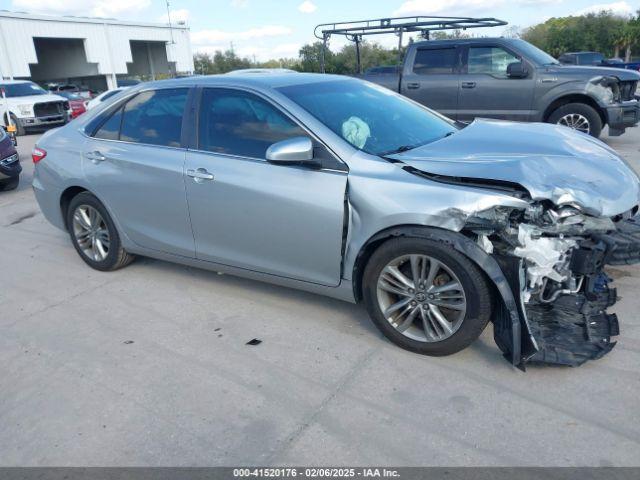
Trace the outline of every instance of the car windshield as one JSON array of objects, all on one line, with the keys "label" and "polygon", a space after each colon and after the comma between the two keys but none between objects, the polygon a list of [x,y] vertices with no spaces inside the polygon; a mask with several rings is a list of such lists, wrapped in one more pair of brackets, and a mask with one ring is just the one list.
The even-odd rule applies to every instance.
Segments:
[{"label": "car windshield", "polygon": [[560,65],[560,62],[542,50],[527,42],[523,40],[519,39],[513,39],[514,44],[521,53],[535,64],[543,66],[546,65]]},{"label": "car windshield", "polygon": [[404,151],[436,141],[457,131],[453,123],[445,118],[391,91],[375,85],[355,80],[340,80],[335,81],[279,87],[277,90],[299,105],[337,134],[359,149],[368,153],[380,156]]},{"label": "car windshield", "polygon": [[25,83],[5,84],[0,84],[0,88],[4,89],[6,97],[20,97],[34,95],[43,95],[48,93],[35,83],[29,82],[23,82]]}]

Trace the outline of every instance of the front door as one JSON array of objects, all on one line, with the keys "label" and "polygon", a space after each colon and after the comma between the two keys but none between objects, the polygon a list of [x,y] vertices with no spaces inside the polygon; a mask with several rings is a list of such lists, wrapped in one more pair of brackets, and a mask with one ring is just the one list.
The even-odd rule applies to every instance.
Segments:
[{"label": "front door", "polygon": [[[198,150],[188,151],[185,168],[187,197],[196,245],[196,258],[241,268],[335,287],[340,281],[347,173],[334,168],[311,169],[299,166],[274,165],[266,161],[265,152],[271,144],[291,137],[311,135],[272,103],[254,93],[230,88],[206,88],[202,91],[198,124]],[[315,140],[315,155],[319,158],[331,155],[322,144]]]},{"label": "front door", "polygon": [[141,92],[112,114],[84,145],[83,169],[92,189],[114,216],[125,234],[135,243],[146,248],[179,255],[193,257],[195,252],[185,193],[183,173],[186,151],[181,144],[181,126],[188,92],[187,88],[171,88]]},{"label": "front door", "polygon": [[414,50],[406,60],[407,67],[403,73],[401,85],[401,93],[406,96],[452,119],[456,119],[458,105],[460,49],[454,46],[442,46],[438,47],[422,47]]},{"label": "front door", "polygon": [[504,119],[516,121],[530,121],[532,114],[532,103],[535,86],[533,71],[530,67],[527,78],[508,78],[507,73],[507,66],[511,63],[522,61],[516,54],[501,46],[471,45],[463,55],[465,60],[460,78],[460,88],[458,98],[458,120],[469,121],[477,117]]}]

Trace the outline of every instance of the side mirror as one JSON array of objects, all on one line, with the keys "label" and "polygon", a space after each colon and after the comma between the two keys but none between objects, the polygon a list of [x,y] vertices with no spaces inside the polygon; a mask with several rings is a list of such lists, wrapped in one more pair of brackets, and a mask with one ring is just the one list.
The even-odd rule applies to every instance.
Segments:
[{"label": "side mirror", "polygon": [[527,77],[528,73],[523,63],[521,62],[514,62],[507,65],[507,76],[510,78],[523,78]]},{"label": "side mirror", "polygon": [[319,163],[313,159],[313,144],[310,138],[301,136],[295,137],[272,144],[266,151],[266,158],[270,163],[285,165],[304,165],[312,167],[318,167]]}]

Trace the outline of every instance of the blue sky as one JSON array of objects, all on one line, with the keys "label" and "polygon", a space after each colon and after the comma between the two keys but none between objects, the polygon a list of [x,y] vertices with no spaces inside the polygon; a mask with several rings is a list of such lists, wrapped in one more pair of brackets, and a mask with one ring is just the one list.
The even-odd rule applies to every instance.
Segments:
[{"label": "blue sky", "polygon": [[[525,27],[555,16],[575,15],[594,10],[609,9],[621,14],[629,14],[640,8],[640,2],[628,0],[398,0],[217,0],[210,1],[184,0],[170,0],[173,21],[185,20],[191,29],[193,50],[208,52],[229,47],[232,42],[238,54],[263,59],[296,56],[300,46],[313,40],[313,27],[319,23],[408,15],[436,15],[493,16],[508,21],[510,25]],[[133,20],[166,21],[166,4],[164,0],[0,0],[0,9],[59,15],[99,16]],[[388,45],[395,44],[396,40],[391,36],[380,40]],[[497,28],[487,34],[499,35],[504,30]],[[340,41],[334,40],[331,48],[340,47]]]}]

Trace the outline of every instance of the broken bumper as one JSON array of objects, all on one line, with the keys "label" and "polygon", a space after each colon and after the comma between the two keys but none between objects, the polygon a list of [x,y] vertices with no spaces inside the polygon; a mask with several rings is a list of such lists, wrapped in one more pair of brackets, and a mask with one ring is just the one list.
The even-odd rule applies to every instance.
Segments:
[{"label": "broken bumper", "polygon": [[589,360],[600,358],[613,349],[615,342],[611,339],[619,334],[619,326],[617,316],[606,312],[617,300],[617,290],[610,285],[612,280],[604,271],[605,265],[626,265],[640,263],[640,216],[616,223],[617,231],[596,234],[586,237],[571,251],[568,266],[572,276],[581,279],[578,287],[573,291],[564,290],[552,298],[537,297],[525,298],[523,293],[526,289],[526,262],[514,257],[503,257],[498,260],[515,297],[519,299],[519,323],[499,312],[494,319],[494,337],[498,346],[513,364],[523,369],[526,363],[541,363],[577,366]]},{"label": "broken bumper", "polygon": [[625,128],[636,126],[640,120],[640,103],[636,100],[631,100],[617,105],[611,106],[606,108],[607,119],[607,123],[609,127],[609,135],[614,136],[618,136],[625,132]]}]

